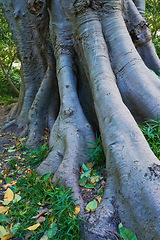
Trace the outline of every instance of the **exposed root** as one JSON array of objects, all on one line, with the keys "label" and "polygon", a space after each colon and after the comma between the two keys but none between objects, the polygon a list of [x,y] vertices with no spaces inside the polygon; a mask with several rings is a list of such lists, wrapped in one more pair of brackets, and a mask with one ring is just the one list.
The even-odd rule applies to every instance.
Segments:
[{"label": "exposed root", "polygon": [[57,87],[55,90],[52,86],[57,84],[53,83],[56,81],[55,72],[54,68],[49,67],[44,78],[37,94],[36,95],[35,99],[29,112],[28,121],[28,127],[29,131],[28,138],[26,145],[30,148],[37,146],[40,144],[42,136],[43,136],[45,127],[48,110],[47,106],[49,106],[49,103],[51,99],[51,94],[52,94],[56,93]]},{"label": "exposed root", "polygon": [[149,23],[145,21],[145,20],[139,13],[132,0],[127,0],[128,6],[127,19],[126,23],[128,30],[137,49],[144,62],[149,69],[152,69],[158,76],[160,69],[160,61],[157,55],[153,44],[151,39],[152,39],[150,30],[149,25]]}]

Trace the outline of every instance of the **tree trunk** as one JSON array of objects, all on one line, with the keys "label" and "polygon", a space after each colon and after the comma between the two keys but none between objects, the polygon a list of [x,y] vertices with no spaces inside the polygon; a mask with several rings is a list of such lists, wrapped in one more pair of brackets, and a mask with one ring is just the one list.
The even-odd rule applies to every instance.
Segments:
[{"label": "tree trunk", "polygon": [[160,240],[160,191],[159,187],[160,171],[160,163],[154,155],[138,127],[137,122],[142,122],[146,117],[155,119],[160,112],[160,82],[158,78],[150,69],[157,73],[160,69],[160,63],[152,43],[149,27],[144,18],[145,6],[145,1],[115,0],[59,0],[42,1],[28,0],[28,6],[26,0],[0,1],[11,27],[22,63],[22,82],[19,101],[16,107],[10,114],[8,122],[5,127],[15,124],[21,129],[23,134],[28,134],[27,146],[32,147],[40,144],[45,126],[50,128],[50,137],[49,141],[52,151],[36,170],[41,174],[48,172],[54,173],[53,183],[60,179],[59,183],[73,188],[74,195],[81,207],[81,216],[85,216],[83,199],[81,195],[78,182],[80,166],[88,160],[84,150],[94,141],[95,131],[100,131],[106,159],[106,169],[107,182],[102,202],[96,210],[82,227],[83,239],[108,239],[113,240],[118,239],[118,222],[123,222],[124,226],[135,232],[138,239],[155,240]]}]

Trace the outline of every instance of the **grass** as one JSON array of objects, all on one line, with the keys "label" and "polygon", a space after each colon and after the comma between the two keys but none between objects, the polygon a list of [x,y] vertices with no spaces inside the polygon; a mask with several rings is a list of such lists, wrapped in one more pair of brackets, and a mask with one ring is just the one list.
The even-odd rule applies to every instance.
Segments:
[{"label": "grass", "polygon": [[158,159],[160,160],[160,120],[158,116],[157,115],[157,119],[156,120],[152,120],[150,119],[145,121],[143,126],[139,126],[147,141],[151,149]]},{"label": "grass", "polygon": [[[3,207],[8,207],[8,210],[0,214],[0,232],[2,227],[4,227],[6,232],[12,234],[19,240],[23,240],[27,238],[32,240],[47,239],[56,239],[54,240],[62,239],[69,240],[76,239],[80,239],[80,227],[79,227],[81,219],[77,218],[78,212],[75,211],[76,207],[76,202],[72,197],[72,192],[70,188],[53,186],[51,179],[52,177],[50,173],[40,176],[36,172],[31,170],[39,165],[48,154],[50,150],[47,144],[46,144],[31,151],[23,145],[20,140],[15,146],[8,148],[8,152],[15,154],[15,157],[7,160],[8,168],[6,171],[1,172],[1,176],[5,179],[5,186],[10,183],[9,187],[14,197],[11,201],[2,201]],[[32,230],[28,229],[30,226]]]},{"label": "grass", "polygon": [[87,149],[87,154],[89,157],[89,158],[93,164],[94,164],[96,168],[101,168],[105,167],[105,162],[106,162],[104,153],[102,143],[100,135],[98,138],[96,134],[96,141],[94,142],[89,143],[92,145],[91,147]]}]

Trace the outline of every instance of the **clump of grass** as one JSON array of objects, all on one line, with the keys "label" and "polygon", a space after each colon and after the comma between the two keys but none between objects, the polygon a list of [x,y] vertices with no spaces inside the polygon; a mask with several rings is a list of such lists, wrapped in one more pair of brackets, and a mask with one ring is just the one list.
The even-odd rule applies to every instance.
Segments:
[{"label": "clump of grass", "polygon": [[157,119],[155,120],[150,119],[145,121],[144,124],[144,126],[139,126],[147,141],[150,147],[153,152],[157,157],[160,161],[160,120],[158,116],[157,115]]},{"label": "clump of grass", "polygon": [[92,162],[93,162],[95,167],[97,168],[101,168],[105,167],[105,163],[106,163],[105,157],[102,144],[101,137],[99,136],[98,138],[96,135],[96,142],[91,142],[92,146],[86,150],[89,152],[87,154]]},{"label": "clump of grass", "polygon": [[[47,143],[31,151],[20,142],[7,150],[10,152],[15,153],[16,157],[12,159],[7,159],[9,167],[7,171],[2,174],[5,180],[10,179],[5,182],[9,182],[11,191],[14,193],[14,200],[6,203],[8,208],[7,220],[4,214],[0,214],[0,225],[5,227],[6,231],[11,232],[14,236],[14,238],[21,240],[28,239],[32,240],[49,239],[61,240],[64,239],[69,240],[80,239],[80,227],[79,227],[81,219],[77,217],[76,206],[76,202],[72,197],[72,190],[69,188],[54,186],[51,181],[51,172],[39,177],[36,172],[31,170],[31,167],[35,167],[44,160],[44,159],[48,154],[50,150]],[[39,217],[43,217],[39,227],[31,231],[27,227],[34,226],[38,221]],[[41,212],[44,212],[39,216],[37,215]],[[18,201],[15,199],[18,195]],[[15,177],[17,181],[15,184]]]},{"label": "clump of grass", "polygon": [[20,194],[21,198],[19,202],[12,203],[9,205],[9,212],[10,224],[13,224],[12,230],[11,230],[15,237],[19,237],[21,239],[25,239],[26,234],[30,232],[27,228],[36,224],[37,223],[35,218],[39,211],[44,211],[43,217],[45,217],[45,219],[35,231],[33,231],[29,239],[34,240],[38,240],[45,234],[47,235],[50,228],[54,223],[54,231],[51,239],[80,239],[79,219],[74,214],[75,206],[75,202],[72,198],[72,194],[71,189],[67,188],[63,186],[59,187],[55,186],[51,183],[51,174],[49,173],[42,176],[38,176],[35,172],[31,172],[28,176],[23,177],[17,182],[16,186],[11,187],[12,191]]}]

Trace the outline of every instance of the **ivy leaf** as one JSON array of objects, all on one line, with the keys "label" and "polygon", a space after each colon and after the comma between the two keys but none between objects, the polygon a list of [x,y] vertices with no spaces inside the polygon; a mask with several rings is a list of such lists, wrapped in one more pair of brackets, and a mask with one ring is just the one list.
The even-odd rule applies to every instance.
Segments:
[{"label": "ivy leaf", "polygon": [[88,178],[90,177],[91,171],[92,170],[87,170],[86,172],[81,175],[81,178],[85,177]]},{"label": "ivy leaf", "polygon": [[87,181],[87,177],[84,177],[80,179],[79,182],[80,186],[84,186],[85,185]]},{"label": "ivy leaf", "polygon": [[89,183],[87,183],[87,185],[86,183],[84,187],[90,189],[94,188],[94,185]]},{"label": "ivy leaf", "polygon": [[89,168],[83,163],[82,167],[85,172],[91,169]]},{"label": "ivy leaf", "polygon": [[92,200],[94,201],[89,202],[86,207],[87,208],[85,208],[87,212],[92,211],[92,212],[97,208],[97,204],[98,205],[96,200]]},{"label": "ivy leaf", "polygon": [[123,227],[122,223],[119,224],[120,239],[127,240],[138,240],[136,236],[132,231],[128,229]]}]

